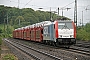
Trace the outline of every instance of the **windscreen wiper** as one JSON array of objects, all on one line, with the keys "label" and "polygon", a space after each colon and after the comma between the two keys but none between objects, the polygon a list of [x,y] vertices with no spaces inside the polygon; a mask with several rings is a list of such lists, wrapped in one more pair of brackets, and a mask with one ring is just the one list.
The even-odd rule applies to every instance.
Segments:
[{"label": "windscreen wiper", "polygon": [[61,30],[64,28],[66,28],[66,27],[70,30],[69,26],[68,28],[66,24],[65,22],[65,24]]}]

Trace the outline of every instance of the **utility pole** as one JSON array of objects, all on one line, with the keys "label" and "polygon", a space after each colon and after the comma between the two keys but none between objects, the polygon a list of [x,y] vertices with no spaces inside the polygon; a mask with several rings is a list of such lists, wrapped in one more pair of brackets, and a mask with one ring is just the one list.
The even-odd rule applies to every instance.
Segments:
[{"label": "utility pole", "polygon": [[51,10],[51,6],[50,9],[50,20],[52,20]]},{"label": "utility pole", "polygon": [[63,8],[62,10],[62,21],[63,19]]},{"label": "utility pole", "polygon": [[83,10],[82,12],[82,28],[83,26]]},{"label": "utility pole", "polygon": [[6,31],[5,26],[5,17],[4,20],[4,37],[7,37],[5,35]]},{"label": "utility pole", "polygon": [[[77,0],[75,0],[75,4],[74,11],[74,22],[76,25],[76,29],[77,27]],[[77,33],[77,30],[76,31]]]},{"label": "utility pole", "polygon": [[63,13],[63,11],[67,9],[67,11],[72,8],[61,8],[62,12],[62,21],[63,19],[64,14],[63,16],[64,11]]},{"label": "utility pole", "polygon": [[[18,8],[19,16],[20,16],[19,5],[19,0],[18,1]],[[20,17],[18,22],[19,22],[19,28],[20,26]]]},{"label": "utility pole", "polygon": [[80,21],[80,27],[82,23],[81,22],[81,18]]},{"label": "utility pole", "polygon": [[7,35],[8,33],[8,12],[7,14]]},{"label": "utility pole", "polygon": [[56,19],[59,19],[59,6],[58,9],[58,18]]},{"label": "utility pole", "polygon": [[19,0],[18,1],[18,9],[19,7]]}]

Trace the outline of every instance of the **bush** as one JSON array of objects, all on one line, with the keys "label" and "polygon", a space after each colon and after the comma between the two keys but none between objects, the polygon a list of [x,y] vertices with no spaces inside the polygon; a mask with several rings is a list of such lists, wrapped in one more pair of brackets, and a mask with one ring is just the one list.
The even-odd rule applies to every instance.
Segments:
[{"label": "bush", "polygon": [[2,33],[2,29],[0,27],[0,33]]},{"label": "bush", "polygon": [[8,54],[4,56],[3,59],[4,60],[15,60],[15,59],[14,55]]},{"label": "bush", "polygon": [[0,53],[1,51],[1,50],[2,38],[0,36]]},{"label": "bush", "polygon": [[83,29],[79,29],[78,31],[77,29],[77,39],[80,40],[90,40],[90,37],[88,32],[85,32],[87,31]]},{"label": "bush", "polygon": [[0,46],[2,43],[2,38],[0,36]]}]

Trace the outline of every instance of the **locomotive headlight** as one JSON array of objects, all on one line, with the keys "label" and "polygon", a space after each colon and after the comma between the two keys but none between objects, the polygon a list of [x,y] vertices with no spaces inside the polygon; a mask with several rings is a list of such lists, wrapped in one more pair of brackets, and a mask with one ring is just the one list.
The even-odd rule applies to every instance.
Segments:
[{"label": "locomotive headlight", "polygon": [[62,37],[62,35],[59,35],[59,37]]},{"label": "locomotive headlight", "polygon": [[72,38],[75,36],[71,35],[69,36]]}]

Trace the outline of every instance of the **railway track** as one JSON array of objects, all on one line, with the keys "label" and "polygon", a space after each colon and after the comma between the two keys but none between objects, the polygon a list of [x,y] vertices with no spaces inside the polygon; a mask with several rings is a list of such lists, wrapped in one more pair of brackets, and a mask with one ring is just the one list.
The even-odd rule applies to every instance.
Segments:
[{"label": "railway track", "polygon": [[70,51],[74,52],[79,53],[90,56],[90,42],[84,42],[80,41],[78,42],[74,45],[69,48]]},{"label": "railway track", "polygon": [[85,55],[90,56],[90,48],[89,47],[87,48],[81,47],[83,46],[78,46],[74,45],[69,48],[69,49],[61,47],[57,47],[48,45],[38,43],[32,42],[39,45],[48,46],[52,48],[55,48],[53,50],[56,49],[56,48],[60,48],[64,50],[73,52]]},{"label": "railway track", "polygon": [[[90,59],[89,55],[90,57],[90,51],[89,53],[90,50],[86,49],[88,48],[85,48],[81,47],[83,48],[79,47],[78,48],[75,46],[73,46],[69,49],[56,47],[48,45],[38,43],[32,42],[21,40],[19,40],[15,39],[14,41],[18,42],[22,44],[24,44],[30,47],[30,46],[35,48],[35,49],[43,52],[47,52],[49,54],[59,57],[64,60],[76,60],[74,59],[82,60],[84,57],[84,60],[87,59],[85,60],[89,60]],[[10,39],[12,42],[13,40],[14,39]]]},{"label": "railway track", "polygon": [[90,48],[90,41],[83,41],[85,42],[81,41],[77,41],[77,44],[76,42],[75,46],[87,48]]},{"label": "railway track", "polygon": [[90,50],[87,48],[85,48],[73,46],[74,47],[69,47],[71,48],[65,50],[75,52],[77,53],[85,55],[90,56]]},{"label": "railway track", "polygon": [[19,49],[25,53],[31,56],[35,59],[40,60],[64,60],[51,54],[49,54],[45,52],[38,50],[33,48],[20,43],[13,41],[13,42],[6,39],[5,40],[5,41]]}]

